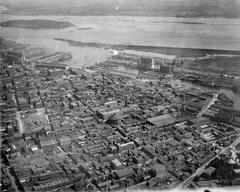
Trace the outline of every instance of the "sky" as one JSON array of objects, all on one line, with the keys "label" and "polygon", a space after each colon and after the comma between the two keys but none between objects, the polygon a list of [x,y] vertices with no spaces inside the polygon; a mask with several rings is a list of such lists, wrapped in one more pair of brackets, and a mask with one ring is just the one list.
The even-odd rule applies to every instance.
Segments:
[{"label": "sky", "polygon": [[[169,15],[171,16],[182,15],[185,13],[191,13],[194,15],[208,16],[211,15],[221,16],[222,14],[226,16],[236,15],[240,15],[240,0],[1,0],[0,5],[4,5],[8,7],[12,14],[40,14],[75,15],[106,15],[115,15],[113,14],[150,16],[148,15],[159,16]],[[118,8],[116,11],[116,6]]]}]

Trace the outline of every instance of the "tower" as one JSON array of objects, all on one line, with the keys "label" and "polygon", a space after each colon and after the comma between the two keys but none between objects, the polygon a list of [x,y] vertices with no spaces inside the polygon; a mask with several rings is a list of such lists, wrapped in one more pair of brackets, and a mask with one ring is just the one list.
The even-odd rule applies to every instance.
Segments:
[{"label": "tower", "polygon": [[153,60],[152,58],[142,57],[140,59],[139,57],[138,66],[138,76],[144,75],[143,74],[143,72],[151,70],[151,68],[153,64]]}]

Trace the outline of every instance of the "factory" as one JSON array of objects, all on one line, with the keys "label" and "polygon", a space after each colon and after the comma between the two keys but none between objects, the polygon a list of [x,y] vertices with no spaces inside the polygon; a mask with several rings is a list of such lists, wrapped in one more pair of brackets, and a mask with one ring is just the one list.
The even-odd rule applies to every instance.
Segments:
[{"label": "factory", "polygon": [[43,56],[46,54],[46,50],[43,48],[29,48],[27,49],[23,48],[19,48],[21,49],[16,49],[8,52],[6,56],[6,61],[10,63],[21,64],[28,63],[34,61],[34,60]]}]

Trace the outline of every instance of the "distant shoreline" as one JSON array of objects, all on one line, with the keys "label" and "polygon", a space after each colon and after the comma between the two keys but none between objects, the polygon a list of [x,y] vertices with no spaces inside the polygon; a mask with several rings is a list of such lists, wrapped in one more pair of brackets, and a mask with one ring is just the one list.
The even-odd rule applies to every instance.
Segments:
[{"label": "distant shoreline", "polygon": [[88,27],[83,27],[81,28],[81,27],[77,29],[79,30],[84,30],[82,31],[87,30],[92,30],[94,28]]},{"label": "distant shoreline", "polygon": [[234,55],[238,56],[240,55],[240,51],[234,50],[227,50],[207,49],[190,48],[172,47],[168,47],[154,46],[140,45],[136,45],[110,44],[101,43],[89,42],[73,41],[73,40],[58,38],[54,38],[54,40],[61,41],[68,43],[73,46],[88,47],[92,47],[99,48],[125,50],[125,49],[139,51],[158,53],[169,55],[175,55],[178,57],[195,57],[209,55],[207,54],[214,55],[212,54],[221,55]]},{"label": "distant shoreline", "polygon": [[207,23],[201,22],[197,22],[183,21],[175,21],[171,22],[159,21],[153,21],[150,23],[169,23],[167,24],[172,23],[186,24],[195,25],[202,25]]},{"label": "distant shoreline", "polygon": [[[148,14],[144,15],[140,14],[91,14],[87,13],[79,14],[72,13],[74,14],[55,13],[44,13],[46,14],[30,12],[29,13],[21,12],[16,12],[14,13],[7,10],[3,10],[2,13],[0,11],[0,14],[12,15],[13,16],[53,16],[64,16],[62,17],[69,16],[76,16],[91,17],[95,17],[100,16],[100,17],[108,16],[131,17],[154,17],[164,17],[180,18],[189,19],[209,19],[207,18],[213,19],[211,18],[220,19],[240,19],[240,16],[213,16],[209,15],[205,16],[189,15],[185,16],[186,15],[164,15]],[[129,21],[130,23],[130,20]]]},{"label": "distant shoreline", "polygon": [[0,14],[3,13],[9,9],[5,6],[1,5],[0,5]]},{"label": "distant shoreline", "polygon": [[36,30],[41,29],[61,29],[68,28],[74,26],[72,23],[65,21],[61,21],[47,20],[36,19],[32,20],[10,20],[1,22],[0,25],[1,27],[16,28],[23,28]]},{"label": "distant shoreline", "polygon": [[113,12],[108,13],[102,12],[96,12],[92,13],[88,12],[83,12],[79,13],[78,11],[72,12],[66,12],[68,13],[55,11],[53,12],[45,12],[19,11],[14,11],[10,9],[4,9],[6,10],[2,10],[3,15],[4,14],[11,15],[31,16],[43,16],[41,15],[50,16],[115,16],[144,17],[165,17],[184,18],[193,18],[191,19],[198,18],[204,18],[202,19],[210,18],[229,19],[238,19],[240,18],[240,14],[234,15],[229,14],[223,15],[225,14],[210,15],[212,14],[201,15],[193,13],[194,14],[191,13],[186,15],[184,14],[162,14],[147,12],[149,13],[134,13],[128,12],[130,13],[120,12],[119,13]]},{"label": "distant shoreline", "polygon": [[203,0],[199,1],[195,0],[158,0],[122,0],[118,1],[108,0],[91,0],[87,1],[67,0],[50,0],[46,1],[44,0],[40,1],[18,0],[1,0],[4,2],[0,2],[0,5],[8,7],[8,10],[4,13],[15,15],[47,15],[51,16],[55,15],[64,16],[119,16],[156,17],[170,17],[193,18],[240,18],[240,7],[239,0]]}]

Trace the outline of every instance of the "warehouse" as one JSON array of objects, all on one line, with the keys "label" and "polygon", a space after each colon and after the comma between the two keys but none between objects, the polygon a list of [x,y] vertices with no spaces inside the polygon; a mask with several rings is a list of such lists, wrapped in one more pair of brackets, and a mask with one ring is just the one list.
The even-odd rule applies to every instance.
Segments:
[{"label": "warehouse", "polygon": [[161,127],[173,124],[176,122],[176,119],[170,115],[169,114],[165,114],[165,115],[158,116],[147,119],[148,121],[149,122],[154,125],[158,127]]}]

